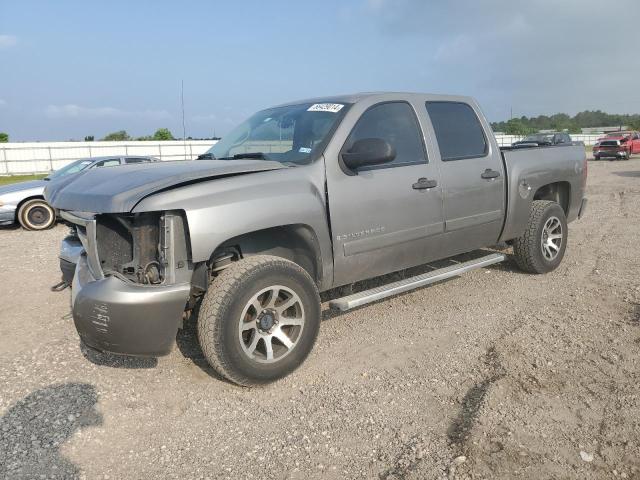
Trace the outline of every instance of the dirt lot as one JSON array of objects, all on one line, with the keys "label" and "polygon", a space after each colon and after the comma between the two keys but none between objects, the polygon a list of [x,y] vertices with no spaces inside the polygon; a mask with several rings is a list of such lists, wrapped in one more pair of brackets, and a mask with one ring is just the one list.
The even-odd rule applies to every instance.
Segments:
[{"label": "dirt lot", "polygon": [[283,381],[263,389],[242,389],[217,379],[205,365],[192,324],[179,334],[173,354],[156,360],[115,357],[81,350],[69,313],[69,292],[53,293],[47,288],[58,280],[56,251],[66,229],[62,226],[40,234],[7,228],[0,232],[0,478],[76,477],[85,478],[521,478],[640,478],[640,167],[640,158],[625,162],[589,162],[589,215],[572,224],[567,255],[559,270],[545,276],[524,275],[509,262],[344,314],[326,311],[317,346],[303,367]]}]

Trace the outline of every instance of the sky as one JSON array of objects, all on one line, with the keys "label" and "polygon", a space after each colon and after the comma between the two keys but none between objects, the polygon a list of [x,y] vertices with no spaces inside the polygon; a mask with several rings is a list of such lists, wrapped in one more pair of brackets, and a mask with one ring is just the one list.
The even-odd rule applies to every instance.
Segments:
[{"label": "sky", "polygon": [[454,0],[194,1],[66,1],[0,0],[0,131],[8,132],[12,141],[82,139],[89,134],[99,138],[112,131],[125,129],[133,136],[149,135],[162,126],[182,137],[180,90],[184,81],[186,136],[200,137],[222,135],[257,110],[288,101],[317,96],[368,91],[408,91],[469,95],[478,99],[491,122],[515,117],[599,109],[612,113],[640,113],[640,36],[640,6],[637,0]]}]

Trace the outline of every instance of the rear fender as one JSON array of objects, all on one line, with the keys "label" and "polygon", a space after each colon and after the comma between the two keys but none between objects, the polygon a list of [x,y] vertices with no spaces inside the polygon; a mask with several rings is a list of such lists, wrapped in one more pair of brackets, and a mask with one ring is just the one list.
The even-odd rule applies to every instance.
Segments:
[{"label": "rear fender", "polygon": [[533,149],[505,151],[503,153],[508,182],[507,197],[507,209],[504,227],[499,242],[507,241],[519,237],[527,227],[531,204],[534,199],[541,199],[557,201],[565,211],[568,223],[577,218],[584,193],[583,175],[586,162],[584,147],[580,146],[562,146]]}]

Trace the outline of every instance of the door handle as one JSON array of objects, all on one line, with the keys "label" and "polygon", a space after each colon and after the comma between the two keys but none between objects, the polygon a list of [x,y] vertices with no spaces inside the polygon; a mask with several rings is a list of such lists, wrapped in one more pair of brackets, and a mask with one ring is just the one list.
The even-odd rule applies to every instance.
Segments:
[{"label": "door handle", "polygon": [[435,180],[430,180],[426,178],[422,177],[420,178],[419,178],[417,182],[412,185],[412,188],[417,190],[421,190],[433,188],[437,186],[437,181]]},{"label": "door handle", "polygon": [[491,169],[487,169],[481,174],[481,178],[486,179],[493,179],[499,177],[500,177],[500,172]]}]

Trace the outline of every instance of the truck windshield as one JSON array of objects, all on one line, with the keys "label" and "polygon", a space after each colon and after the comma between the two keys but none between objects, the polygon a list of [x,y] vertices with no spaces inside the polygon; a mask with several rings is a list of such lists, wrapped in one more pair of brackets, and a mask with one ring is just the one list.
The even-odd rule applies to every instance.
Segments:
[{"label": "truck windshield", "polygon": [[200,158],[205,159],[220,159],[229,160],[246,158],[277,161],[290,164],[307,164],[324,148],[332,133],[350,105],[333,103],[306,103],[268,109],[256,113],[225,136]]}]

